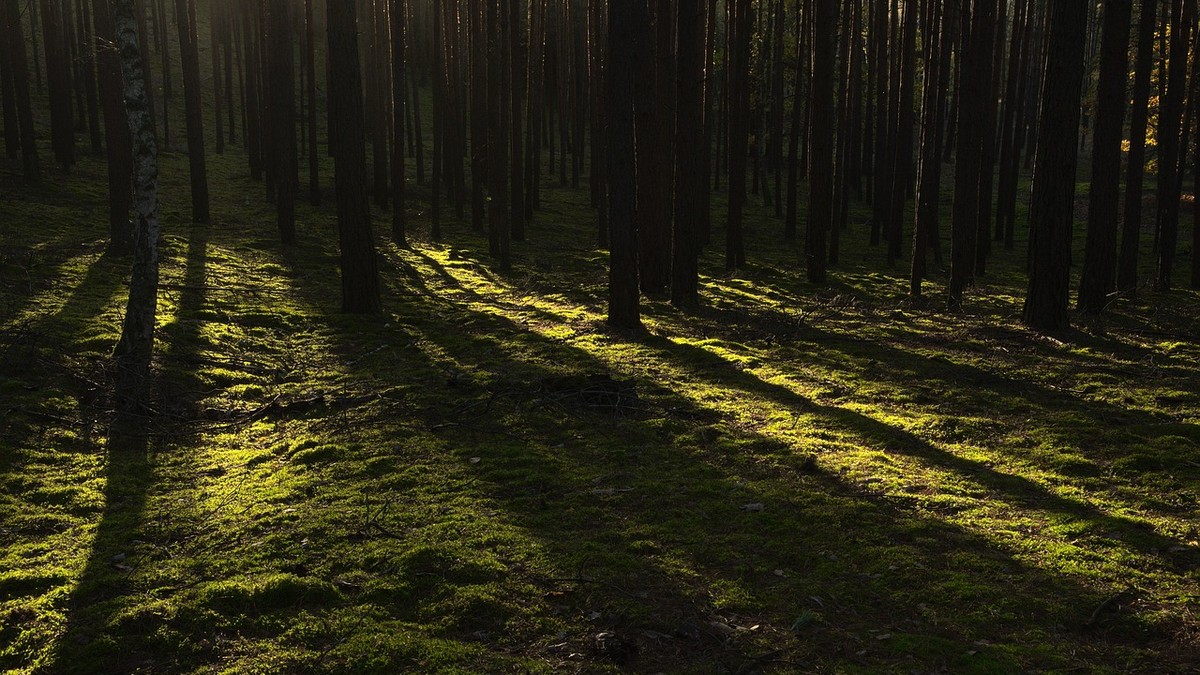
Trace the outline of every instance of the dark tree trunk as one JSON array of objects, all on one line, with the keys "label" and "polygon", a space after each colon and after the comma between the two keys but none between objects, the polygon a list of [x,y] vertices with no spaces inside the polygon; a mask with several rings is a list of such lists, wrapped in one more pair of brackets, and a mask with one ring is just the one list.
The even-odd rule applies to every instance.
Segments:
[{"label": "dark tree trunk", "polygon": [[783,218],[783,152],[784,112],[784,84],[783,47],[785,31],[785,20],[784,1],[775,0],[773,12],[772,62],[769,113],[769,136],[767,150],[767,168],[774,178],[774,211],[777,218]]},{"label": "dark tree trunk", "polygon": [[6,52],[8,64],[12,67],[13,95],[17,102],[17,120],[20,125],[20,159],[24,173],[25,183],[37,183],[41,178],[41,166],[37,156],[37,138],[34,126],[34,104],[29,89],[29,62],[25,54],[25,39],[20,28],[20,11],[19,0],[0,0],[0,10],[4,11],[4,16],[0,17],[5,24],[4,48]]},{"label": "dark tree trunk", "polygon": [[[540,193],[540,178],[544,84],[543,61],[545,39],[544,32],[544,0],[529,0],[530,16],[527,74],[527,83],[529,91],[526,123],[527,127],[525,169],[525,219],[532,220],[534,208],[539,205]],[[595,0],[601,23],[596,29],[598,37],[604,35],[608,29],[604,22],[603,3]],[[596,57],[597,69],[602,70],[605,52],[598,47]],[[594,103],[598,117],[603,115],[603,99],[597,99]],[[602,76],[593,84],[598,90],[602,90]],[[607,237],[607,227],[602,230],[601,237]],[[595,128],[603,129],[604,125],[601,121]],[[597,144],[602,145],[605,141],[602,136]],[[601,247],[606,246],[608,241],[602,240]],[[607,204],[600,207],[607,213]]]},{"label": "dark tree trunk", "polygon": [[364,112],[358,48],[355,3],[330,1],[327,5],[328,46],[331,75],[330,103],[333,110],[332,118],[337,127],[335,137],[335,179],[342,281],[342,310],[351,313],[378,313],[381,308],[376,252],[371,230],[366,191]]},{"label": "dark tree trunk", "polygon": [[[98,72],[100,95],[103,103],[107,165],[110,236],[110,248],[115,254],[124,255],[133,251],[133,231],[130,221],[130,210],[133,205],[132,182],[134,166],[130,123],[124,101],[125,91],[120,56],[114,48],[102,47],[98,52]],[[91,0],[97,41],[103,46],[114,45],[116,38],[109,0]]]},{"label": "dark tree trunk", "polygon": [[1174,0],[1171,6],[1172,22],[1165,102],[1160,107],[1158,138],[1159,149],[1156,230],[1159,239],[1156,284],[1157,290],[1169,290],[1172,285],[1172,274],[1178,231],[1180,187],[1178,173],[1178,158],[1180,151],[1180,123],[1186,79],[1188,43],[1192,25],[1195,0]]},{"label": "dark tree trunk", "polygon": [[810,102],[811,113],[809,166],[810,191],[807,216],[805,253],[807,278],[811,283],[824,283],[826,276],[826,234],[833,218],[832,179],[834,166],[832,129],[833,123],[834,92],[832,79],[835,55],[836,0],[813,0],[813,57]]},{"label": "dark tree trunk", "polygon": [[[321,197],[319,171],[317,98],[316,79],[316,39],[314,9],[313,5],[315,0],[305,0],[305,74],[309,105],[307,111],[309,194],[310,205],[321,206]],[[397,98],[397,105],[403,105],[403,87],[394,89],[402,93]],[[397,136],[396,144],[400,144],[401,136]],[[232,125],[230,137],[232,141]],[[402,126],[399,133],[403,133]]]},{"label": "dark tree trunk", "polygon": [[787,171],[786,204],[784,228],[785,241],[794,242],[797,229],[798,207],[799,160],[798,156],[804,107],[801,103],[801,96],[804,68],[801,62],[806,50],[803,40],[803,13],[798,5],[796,14],[795,27],[796,59],[794,74],[792,104],[790,119]]},{"label": "dark tree trunk", "polygon": [[431,96],[433,109],[435,113],[432,120],[432,172],[430,214],[431,238],[438,240],[441,236],[441,229],[440,225],[445,131],[447,115],[444,110],[445,88],[444,55],[445,34],[440,6],[433,6],[433,26]]},{"label": "dark tree trunk", "polygon": [[[43,89],[43,78],[39,52],[37,0],[27,0],[26,4],[29,9],[29,21],[30,25],[29,40],[33,60],[36,89],[40,94]],[[24,43],[21,31],[21,25],[19,20],[16,25],[18,31],[12,38],[19,39]],[[17,17],[22,11],[18,9]],[[16,6],[20,7],[19,0]]]},{"label": "dark tree trunk", "polygon": [[1072,225],[1083,72],[1083,56],[1088,2],[1084,0],[1050,0],[1048,50],[1042,87],[1038,137],[1030,202],[1031,248],[1029,285],[1023,312],[1023,322],[1036,330],[1053,331],[1065,329],[1068,324],[1069,287]]},{"label": "dark tree trunk", "polygon": [[905,0],[902,20],[901,37],[896,56],[901,62],[895,103],[897,107],[895,127],[892,137],[894,163],[891,172],[891,183],[889,190],[891,201],[887,222],[888,228],[888,263],[892,266],[901,255],[903,240],[903,227],[906,199],[912,175],[914,77],[916,53],[915,45],[917,21],[917,0]]},{"label": "dark tree trunk", "polygon": [[[471,91],[470,122],[471,127],[472,225],[476,231],[483,232],[486,216],[486,198],[487,180],[486,173],[488,148],[487,144],[488,124],[488,75],[487,32],[484,14],[484,3],[480,0],[471,0],[468,5],[473,46],[471,62],[470,87]],[[531,0],[537,4],[541,0]]]},{"label": "dark tree trunk", "polygon": [[[594,200],[597,216],[597,246],[606,250],[609,244],[607,149],[605,83],[605,73],[607,20],[606,3],[602,0],[590,0],[589,7],[590,11],[591,41],[590,45],[592,106],[593,122],[591,138]],[[532,168],[528,163],[536,161],[537,152],[530,152],[526,159],[526,175],[527,189],[532,177]],[[531,114],[529,126],[530,141],[527,147],[536,148],[533,140],[535,133],[533,122],[534,118]],[[531,200],[527,199],[526,214],[531,212]],[[531,24],[531,53],[534,35]],[[530,77],[531,97],[534,83]],[[534,72],[531,64],[530,73]],[[538,3],[532,2],[531,7]]]},{"label": "dark tree trunk", "polygon": [[[6,157],[13,159],[20,157],[20,133],[16,102],[16,86],[12,67],[9,62],[9,56],[6,50],[0,50],[0,100],[3,106],[3,119]],[[7,28],[1,15],[0,18],[0,39],[7,39]]]},{"label": "dark tree trunk", "polygon": [[225,105],[221,83],[220,43],[222,3],[217,0],[210,0],[210,46],[211,72],[213,80],[213,97],[215,136],[215,152],[219,155],[224,154],[225,139],[223,121],[223,109]]},{"label": "dark tree trunk", "polygon": [[980,153],[979,199],[975,241],[975,275],[981,276],[986,273],[987,260],[991,253],[991,231],[994,190],[995,163],[997,152],[997,113],[1001,94],[1000,77],[1004,70],[1004,51],[1007,0],[998,0],[996,14],[990,36],[993,45],[988,56],[990,61],[989,76],[988,101],[984,108],[984,115],[980,122],[982,129],[982,143]]},{"label": "dark tree trunk", "polygon": [[71,96],[72,82],[67,43],[65,39],[61,4],[55,0],[43,0],[40,6],[47,71],[50,111],[51,143],[56,162],[64,172],[69,172],[74,162],[74,129]]},{"label": "dark tree trunk", "polygon": [[[245,54],[242,71],[244,79],[244,112],[245,116],[243,137],[247,152],[249,169],[252,180],[263,180],[264,158],[263,127],[261,123],[261,93],[258,63],[260,63],[256,23],[256,13],[251,4],[243,4],[242,9],[243,29],[242,38]],[[329,126],[330,144],[331,151],[336,144],[335,126],[332,122]],[[335,106],[329,105],[331,121],[335,115]],[[328,76],[331,84],[335,75],[331,71]]]},{"label": "dark tree trunk", "polygon": [[294,57],[291,29],[292,22],[290,9],[292,0],[270,0],[269,55],[269,71],[272,82],[271,118],[272,132],[272,144],[275,155],[275,167],[277,224],[283,245],[293,245],[296,240],[295,215],[295,203],[297,163],[295,124]]},{"label": "dark tree trunk", "polygon": [[489,130],[488,176],[489,190],[489,238],[492,253],[501,271],[511,268],[510,250],[511,232],[509,218],[508,197],[509,135],[510,131],[509,74],[508,3],[516,0],[489,0],[488,4]]},{"label": "dark tree trunk", "polygon": [[[635,38],[635,119],[637,206],[635,217],[637,221],[639,280],[642,292],[653,295],[661,293],[669,280],[668,262],[670,255],[671,224],[669,217],[664,220],[661,216],[664,199],[669,208],[670,202],[659,165],[660,135],[663,130],[659,123],[660,114],[663,109],[662,92],[658,88],[657,69],[661,64],[658,54],[660,46],[655,37],[656,22],[640,2],[636,9],[638,16]],[[649,5],[654,6],[660,4],[656,0],[650,0]]]},{"label": "dark tree trunk", "polygon": [[372,195],[376,204],[386,210],[391,190],[388,173],[390,160],[389,143],[390,118],[387,113],[388,100],[385,94],[390,79],[387,75],[386,41],[390,29],[385,21],[384,0],[369,0],[366,4],[365,26],[360,28],[369,39],[365,49],[366,75],[366,97],[367,135],[371,150],[372,182]]},{"label": "dark tree trunk", "polygon": [[678,44],[677,73],[675,167],[677,182],[675,188],[671,304],[688,310],[698,306],[698,258],[700,251],[700,233],[701,211],[704,207],[703,193],[709,188],[704,168],[708,162],[703,141],[704,129],[704,24],[706,13],[702,0],[680,0],[677,10]]},{"label": "dark tree trunk", "polygon": [[510,139],[511,143],[510,162],[509,197],[511,232],[512,240],[525,241],[525,206],[522,129],[522,113],[525,96],[525,56],[522,50],[524,29],[521,21],[519,0],[507,0],[509,11],[508,19],[510,66]]},{"label": "dark tree trunk", "polygon": [[1097,95],[1097,112],[1095,125],[1085,255],[1078,299],[1079,310],[1087,312],[1099,312],[1105,308],[1115,287],[1117,224],[1119,206],[1121,145],[1125,108],[1125,86],[1128,69],[1128,50],[1132,0],[1105,0],[1104,21]]},{"label": "dark tree trunk", "polygon": [[931,0],[926,4],[927,14],[925,18],[926,38],[924,45],[924,81],[922,99],[916,205],[913,238],[913,252],[910,279],[910,292],[913,297],[922,297],[921,282],[927,278],[927,254],[932,234],[937,232],[940,206],[941,145],[943,102],[945,98],[943,71],[944,62],[943,53],[949,49],[948,18],[951,14],[939,0]]},{"label": "dark tree trunk", "polygon": [[1001,122],[999,174],[994,241],[999,242],[1004,241],[1006,249],[1011,250],[1015,225],[1017,187],[1020,163],[1021,113],[1023,109],[1025,93],[1024,85],[1027,59],[1024,54],[1028,31],[1029,18],[1032,13],[1031,0],[1018,0],[1015,8],[1009,49],[1008,70],[1005,83],[1004,112]]},{"label": "dark tree trunk", "polygon": [[390,0],[392,104],[393,108],[391,160],[392,188],[392,217],[391,230],[393,242],[402,247],[407,247],[405,187],[405,156],[404,144],[405,130],[406,52],[407,44],[405,28],[406,0]]},{"label": "dark tree trunk", "polygon": [[[729,178],[725,268],[730,272],[745,265],[745,255],[743,233],[743,212],[746,199],[746,175],[749,134],[750,96],[749,86],[752,21],[750,0],[729,0],[732,19],[729,28],[731,50],[728,69],[728,141],[727,145]],[[824,257],[822,232],[822,246],[821,257]],[[832,69],[832,58],[827,65]]]},{"label": "dark tree trunk", "polygon": [[839,55],[835,77],[838,85],[836,116],[836,140],[834,153],[833,206],[833,214],[829,234],[828,261],[829,265],[836,265],[840,257],[840,235],[846,224],[842,214],[848,215],[848,210],[843,209],[850,183],[848,173],[850,167],[848,146],[850,106],[848,81],[848,72],[851,60],[851,45],[854,38],[853,9],[852,0],[842,0],[842,24],[839,33]]},{"label": "dark tree trunk", "polygon": [[87,111],[87,125],[92,153],[99,156],[103,146],[100,118],[98,87],[98,73],[96,61],[97,44],[95,38],[96,33],[88,0],[77,0],[78,34],[77,41],[81,55],[80,67],[84,75],[80,78],[84,81]]},{"label": "dark tree trunk", "polygon": [[958,141],[952,215],[951,271],[948,293],[948,307],[955,311],[961,308],[964,289],[972,282],[975,267],[976,239],[978,229],[981,165],[984,131],[980,122],[986,115],[985,109],[989,104],[993,45],[992,34],[996,0],[980,0],[971,14],[962,8],[963,35],[969,35],[965,42],[958,88]]},{"label": "dark tree trunk", "polygon": [[179,36],[184,83],[185,108],[193,222],[206,224],[209,220],[209,201],[207,177],[198,47],[194,0],[175,0],[176,17]]},{"label": "dark tree trunk", "polygon": [[[150,22],[153,27],[154,47],[158,52],[160,57],[161,85],[160,91],[161,115],[158,119],[158,127],[161,131],[161,137],[160,141],[162,148],[169,151],[171,147],[170,136],[170,102],[173,92],[172,83],[171,50],[169,44],[168,19],[165,4],[166,0],[148,0],[150,7]],[[145,55],[149,59],[149,49]]]},{"label": "dark tree trunk", "polygon": [[609,190],[608,194],[611,234],[609,281],[608,324],[625,330],[640,328],[639,293],[637,262],[637,232],[634,218],[636,201],[633,100],[634,96],[634,35],[637,12],[635,6],[645,0],[609,0],[608,61],[606,82]]}]

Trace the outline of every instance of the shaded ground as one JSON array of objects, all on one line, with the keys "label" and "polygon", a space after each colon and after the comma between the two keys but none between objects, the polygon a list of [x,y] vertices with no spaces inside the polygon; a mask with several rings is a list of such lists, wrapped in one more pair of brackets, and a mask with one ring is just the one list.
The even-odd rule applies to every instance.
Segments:
[{"label": "shaded ground", "polygon": [[[509,275],[491,270],[484,241],[459,222],[447,225],[446,245],[419,240],[410,252],[384,246],[385,315],[367,320],[340,316],[331,215],[302,207],[301,244],[284,252],[239,155],[213,158],[214,225],[186,226],[185,157],[164,155],[164,287],[153,451],[145,458],[108,457],[104,448],[106,369],[122,309],[126,263],[103,253],[102,164],[88,158],[74,175],[29,192],[7,170],[0,181],[0,412],[0,668],[24,672],[361,672],[432,671],[833,672],[1196,671],[1200,585],[1197,480],[1200,476],[1200,299],[1193,290],[1120,302],[1104,320],[1080,320],[1072,333],[1044,338],[1020,327],[1020,254],[1002,252],[960,316],[907,302],[902,270],[888,271],[858,223],[845,235],[845,260],[826,289],[806,285],[777,222],[755,213],[748,270],[725,277],[713,252],[703,265],[706,309],[690,316],[648,301],[645,335],[613,334],[602,323],[606,254],[593,249],[586,191],[550,190]],[[428,214],[412,212],[420,237]]]}]

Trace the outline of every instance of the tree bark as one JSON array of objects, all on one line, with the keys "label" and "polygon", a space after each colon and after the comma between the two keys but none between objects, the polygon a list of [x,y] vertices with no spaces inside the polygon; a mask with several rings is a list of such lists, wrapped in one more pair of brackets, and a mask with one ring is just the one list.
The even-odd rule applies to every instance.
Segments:
[{"label": "tree bark", "polygon": [[272,83],[270,108],[275,172],[277,225],[283,245],[290,246],[296,242],[295,207],[297,160],[295,125],[294,58],[292,34],[291,0],[270,0],[269,33],[269,71]]},{"label": "tree bark", "polygon": [[74,131],[71,96],[72,80],[60,2],[53,0],[43,0],[40,6],[43,32],[43,42],[46,58],[50,111],[51,145],[57,163],[63,172],[69,172],[75,162],[74,151]]},{"label": "tree bark", "polygon": [[814,42],[810,102],[810,140],[809,169],[810,191],[807,216],[805,253],[807,278],[811,283],[823,283],[826,279],[826,233],[833,219],[832,180],[834,166],[832,128],[833,118],[834,94],[832,78],[835,54],[834,36],[836,29],[837,0],[813,0],[813,30]]},{"label": "tree bark", "polygon": [[[728,215],[726,231],[726,252],[725,267],[728,272],[746,265],[743,232],[743,214],[746,197],[746,174],[749,137],[750,94],[749,87],[750,65],[750,50],[752,27],[751,0],[728,0],[732,17],[729,27],[730,55],[728,70],[728,140],[727,144],[729,181],[728,194]],[[832,58],[828,66],[832,69]]]},{"label": "tree bark", "polygon": [[19,0],[0,0],[0,8],[4,13],[3,19],[6,29],[2,48],[6,49],[7,59],[12,69],[14,86],[13,91],[17,108],[17,116],[20,127],[20,140],[24,180],[28,183],[37,183],[40,178],[40,164],[37,148],[28,71],[28,64],[20,16]]},{"label": "tree bark", "polygon": [[510,113],[508,82],[510,72],[508,56],[508,3],[515,0],[487,0],[488,5],[489,131],[488,173],[489,193],[489,238],[492,253],[500,270],[507,270],[511,267],[510,251],[511,233],[509,217],[508,198]]},{"label": "tree bark", "polygon": [[[3,106],[3,118],[6,158],[15,159],[20,158],[20,131],[17,113],[15,81],[7,50],[0,50],[0,100]],[[0,16],[0,28],[7,30],[2,16]],[[7,32],[0,33],[3,39],[7,39]]]},{"label": "tree bark", "polygon": [[147,94],[144,60],[138,36],[139,27],[132,0],[112,0],[111,5],[116,48],[119,53],[124,82],[124,94],[131,134],[134,165],[134,254],[128,300],[120,339],[115,350],[117,365],[115,383],[117,417],[113,424],[110,442],[113,450],[135,450],[144,447],[146,425],[141,424],[149,391],[150,366],[153,353],[159,271],[158,239],[159,233],[157,188],[158,171],[156,138],[150,115],[151,102]]},{"label": "tree bark", "polygon": [[951,272],[948,290],[948,306],[953,312],[961,309],[964,289],[973,281],[978,223],[982,148],[984,132],[979,122],[984,118],[990,92],[993,47],[991,33],[995,10],[995,0],[981,0],[970,13],[962,6],[963,33],[970,36],[965,42],[958,88],[957,152],[952,217]]},{"label": "tree bark", "polygon": [[330,93],[333,120],[336,125],[334,159],[342,283],[342,310],[349,313],[364,314],[380,312],[381,306],[375,247],[371,231],[366,182],[364,115],[358,46],[355,3],[330,1],[327,5],[328,46],[330,59],[332,89]]},{"label": "tree bark", "polygon": [[639,303],[637,258],[637,232],[634,218],[636,194],[634,152],[634,119],[633,114],[635,5],[646,0],[609,0],[608,63],[606,80],[609,189],[608,193],[611,233],[611,246],[609,276],[608,324],[621,329],[636,329],[641,327]]},{"label": "tree bark", "polygon": [[1089,206],[1084,261],[1078,299],[1079,310],[1086,312],[1098,312],[1104,309],[1115,288],[1117,221],[1119,208],[1121,145],[1125,108],[1125,86],[1128,69],[1128,50],[1132,0],[1105,0],[1100,70],[1097,93],[1097,111],[1093,143],[1092,174],[1089,189]]},{"label": "tree bark", "polygon": [[932,0],[925,5],[931,13],[925,19],[927,29],[924,47],[924,78],[922,98],[917,188],[910,281],[910,293],[915,299],[922,296],[922,281],[927,278],[927,254],[932,233],[937,233],[940,202],[942,117],[945,96],[943,72],[943,52],[949,48],[948,21],[951,12],[938,0]]},{"label": "tree bark", "polygon": [[120,56],[114,47],[116,37],[109,0],[91,0],[97,41],[102,45],[98,52],[98,75],[104,118],[107,165],[110,236],[110,248],[115,254],[124,255],[132,253],[133,231],[130,221],[130,210],[133,205],[132,182],[134,167],[131,128],[124,100],[125,91]]},{"label": "tree bark", "polygon": [[408,247],[407,232],[405,192],[405,158],[404,149],[405,127],[405,107],[406,55],[407,43],[405,28],[406,0],[390,0],[392,103],[393,107],[391,161],[392,187],[392,198],[393,204],[391,230],[393,242],[402,247]]},{"label": "tree bark", "polygon": [[676,64],[678,72],[677,92],[675,160],[676,183],[674,204],[671,303],[678,308],[691,309],[699,306],[698,285],[699,227],[704,206],[702,195],[709,188],[704,168],[709,160],[705,153],[704,138],[704,22],[706,13],[702,0],[679,0],[677,23],[678,58]]},{"label": "tree bark", "polygon": [[175,0],[176,19],[178,28],[184,84],[185,108],[193,222],[206,224],[209,220],[209,197],[208,190],[199,62],[194,0]]},{"label": "tree bark", "polygon": [[1169,290],[1172,286],[1173,264],[1177,246],[1180,190],[1178,168],[1178,158],[1180,151],[1180,124],[1186,80],[1188,43],[1196,0],[1173,0],[1171,5],[1172,21],[1165,102],[1160,107],[1158,138],[1159,148],[1156,229],[1159,239],[1156,282],[1155,287],[1159,290]]},{"label": "tree bark", "polygon": [[[314,206],[321,206],[321,193],[319,171],[317,98],[316,77],[316,36],[313,0],[305,0],[305,72],[309,106],[307,111],[309,194],[309,203]],[[403,93],[398,98],[402,105]],[[232,124],[230,136],[232,141]],[[403,133],[402,125],[399,133]],[[402,86],[398,91],[403,92]]]},{"label": "tree bark", "polygon": [[1064,330],[1068,325],[1069,284],[1071,253],[1071,240],[1082,85],[1084,71],[1083,58],[1087,12],[1086,0],[1051,0],[1047,57],[1043,77],[1038,136],[1029,212],[1031,228],[1030,278],[1023,313],[1023,322],[1038,331]]}]

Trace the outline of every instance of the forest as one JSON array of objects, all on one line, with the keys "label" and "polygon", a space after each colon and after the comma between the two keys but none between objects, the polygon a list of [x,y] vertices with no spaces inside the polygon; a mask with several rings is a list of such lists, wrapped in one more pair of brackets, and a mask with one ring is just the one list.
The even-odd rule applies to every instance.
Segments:
[{"label": "forest", "polygon": [[15,673],[838,673],[1200,673],[1200,8],[1191,0],[0,0],[0,671]]}]

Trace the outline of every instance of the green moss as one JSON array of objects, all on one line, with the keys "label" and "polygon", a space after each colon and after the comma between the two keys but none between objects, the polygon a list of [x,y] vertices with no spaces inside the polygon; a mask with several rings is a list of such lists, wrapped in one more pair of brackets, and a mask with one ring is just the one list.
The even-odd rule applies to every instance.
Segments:
[{"label": "green moss", "polygon": [[[145,458],[123,458],[104,447],[110,402],[103,391],[121,315],[128,262],[103,255],[103,159],[85,156],[75,174],[28,188],[0,178],[0,310],[0,669],[28,672],[734,672],[773,668],[820,672],[1153,672],[1184,669],[1200,582],[1195,572],[1200,355],[1186,337],[1200,315],[1200,298],[1185,292],[1118,300],[1100,325],[1077,320],[1077,332],[1047,340],[1017,324],[1025,282],[1022,254],[998,251],[960,314],[907,302],[907,276],[866,243],[866,208],[854,203],[842,261],[825,287],[811,286],[795,271],[799,252],[753,203],[747,210],[751,265],[729,275],[716,249],[701,256],[703,310],[686,314],[657,299],[642,303],[646,334],[613,333],[605,325],[607,252],[597,249],[587,191],[549,188],[508,273],[495,270],[485,240],[444,210],[444,244],[431,242],[421,187],[409,207],[413,248],[380,246],[385,312],[371,318],[341,316],[332,210],[297,204],[299,244],[285,251],[236,147],[209,160],[214,223],[197,228],[186,221],[187,157],[175,151],[162,154],[163,278],[152,445]],[[628,385],[629,408],[582,405],[583,397],[544,385],[599,374]],[[600,632],[615,632],[639,647],[631,663],[618,665],[596,643]],[[937,278],[926,284],[931,298],[946,292]],[[321,156],[327,198],[332,164]],[[713,622],[734,628],[714,641]],[[1104,605],[1132,583],[1134,595]]]}]

